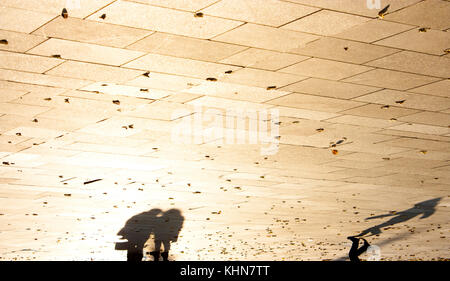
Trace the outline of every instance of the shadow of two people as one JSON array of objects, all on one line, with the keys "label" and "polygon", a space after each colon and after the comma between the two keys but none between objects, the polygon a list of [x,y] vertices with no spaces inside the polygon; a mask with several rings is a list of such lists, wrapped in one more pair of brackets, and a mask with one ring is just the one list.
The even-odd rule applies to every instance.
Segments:
[{"label": "shadow of two people", "polygon": [[[374,226],[368,228],[364,230],[358,235],[346,237],[353,243],[349,252],[349,257],[351,261],[360,261],[359,257],[362,253],[366,252],[370,245],[363,237],[363,236],[367,237],[375,235],[379,235],[382,231],[382,229],[400,223],[405,222],[412,219],[417,216],[422,215],[420,219],[428,218],[436,212],[436,207],[442,198],[442,197],[432,199],[428,200],[417,203],[411,208],[398,212],[392,212],[390,213],[366,218],[366,220],[378,219],[379,218],[392,217],[387,221]],[[358,248],[360,239],[364,241],[363,247]]]},{"label": "shadow of two people", "polygon": [[[164,261],[168,261],[168,258],[171,242],[176,242],[180,231],[183,226],[184,218],[179,209],[170,209],[165,212],[157,208],[138,214],[132,217],[126,222],[124,227],[116,234],[129,241],[125,242],[116,242],[115,250],[127,250],[127,261],[137,262],[142,261],[144,254],[144,248],[149,247],[150,251],[145,253],[146,257],[149,254],[153,256],[154,261],[158,261],[161,255]],[[163,246],[163,252],[161,252],[161,246]]]}]

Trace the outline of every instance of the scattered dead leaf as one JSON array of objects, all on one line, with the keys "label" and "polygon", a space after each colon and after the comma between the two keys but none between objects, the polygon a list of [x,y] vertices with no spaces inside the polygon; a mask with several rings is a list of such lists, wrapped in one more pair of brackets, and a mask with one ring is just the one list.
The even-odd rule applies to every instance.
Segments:
[{"label": "scattered dead leaf", "polygon": [[84,186],[85,185],[99,181],[103,180],[101,179],[96,179],[92,180],[84,182]]},{"label": "scattered dead leaf", "polygon": [[67,19],[68,17],[68,12],[66,8],[63,8],[61,15],[64,19]]},{"label": "scattered dead leaf", "polygon": [[378,18],[383,19],[387,12],[390,6],[390,4],[388,4],[388,5],[378,12]]}]

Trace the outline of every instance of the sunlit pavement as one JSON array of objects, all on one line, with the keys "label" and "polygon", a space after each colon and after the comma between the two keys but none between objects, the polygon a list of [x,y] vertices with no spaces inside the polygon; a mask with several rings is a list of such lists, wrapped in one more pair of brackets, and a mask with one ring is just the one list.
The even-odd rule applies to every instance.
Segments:
[{"label": "sunlit pavement", "polygon": [[[1,0],[0,11],[0,260],[126,260],[129,241],[171,233],[170,243],[169,260],[346,260],[351,243],[346,237],[361,234],[374,247],[360,257],[365,260],[440,260],[449,258],[450,116],[449,82],[450,2],[441,0],[397,0],[385,1],[347,0],[220,0],[140,0],[133,1],[93,0]],[[154,245],[149,238],[143,252]]]}]

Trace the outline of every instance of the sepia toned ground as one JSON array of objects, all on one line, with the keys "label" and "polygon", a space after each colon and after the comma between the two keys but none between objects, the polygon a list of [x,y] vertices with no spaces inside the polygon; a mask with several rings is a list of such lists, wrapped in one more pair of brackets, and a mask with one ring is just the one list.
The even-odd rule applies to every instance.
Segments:
[{"label": "sepia toned ground", "polygon": [[[374,247],[360,258],[367,260],[441,260],[450,258],[450,52],[450,2],[441,0],[383,0],[379,1],[353,0],[79,0],[1,0],[0,11],[0,260],[127,260],[126,239],[146,240],[150,236],[172,233],[169,260],[346,260],[351,243],[347,236],[362,235]],[[379,17],[378,12],[389,4],[387,12]]]}]

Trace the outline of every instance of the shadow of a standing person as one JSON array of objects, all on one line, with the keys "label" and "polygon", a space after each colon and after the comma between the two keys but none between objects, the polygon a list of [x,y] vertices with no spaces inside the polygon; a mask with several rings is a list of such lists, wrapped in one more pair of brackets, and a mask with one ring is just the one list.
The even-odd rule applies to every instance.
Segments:
[{"label": "shadow of a standing person", "polygon": [[376,235],[382,233],[381,229],[385,227],[391,226],[399,223],[407,221],[417,216],[422,215],[420,219],[426,218],[434,214],[436,210],[435,208],[441,199],[441,197],[420,202],[416,204],[411,208],[400,212],[385,214],[366,218],[366,220],[381,218],[392,216],[395,216],[387,221],[369,228],[363,231],[358,235],[354,237],[364,236],[370,233],[368,236]]},{"label": "shadow of a standing person", "polygon": [[[171,209],[163,213],[161,217],[162,222],[159,226],[155,228],[154,233],[154,246],[150,254],[154,257],[154,261],[158,261],[160,253],[164,261],[168,261],[168,256],[170,248],[172,242],[176,242],[180,231],[182,229],[184,218],[181,214],[180,210],[176,209]],[[165,251],[161,252],[161,247],[162,245]]]},{"label": "shadow of a standing person", "polygon": [[[127,250],[127,261],[136,262],[142,261],[144,254],[144,248],[150,247],[151,251],[145,253],[153,256],[155,261],[159,260],[160,256],[162,256],[164,261],[168,261],[168,255],[170,248],[170,243],[177,241],[178,235],[183,225],[184,218],[181,214],[181,211],[177,209],[171,209],[165,212],[160,209],[152,209],[152,210],[138,214],[132,217],[126,222],[124,227],[116,234],[129,241],[125,242],[117,242],[115,248],[117,250]],[[165,247],[164,250],[161,254],[161,246]]]}]

